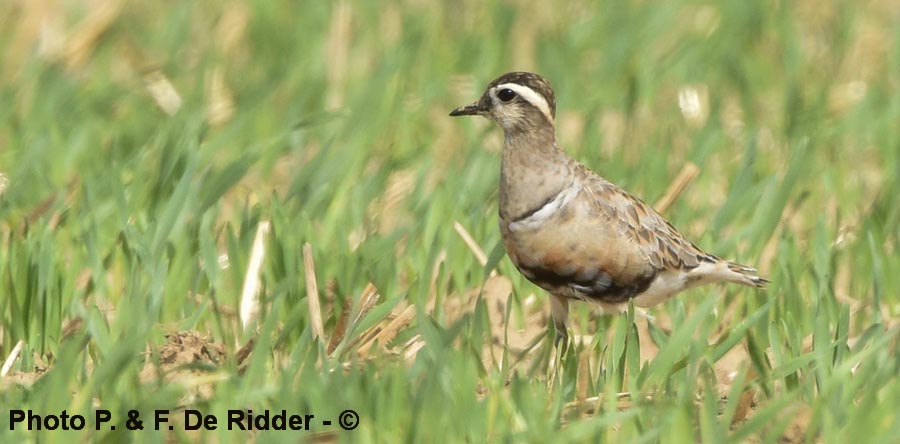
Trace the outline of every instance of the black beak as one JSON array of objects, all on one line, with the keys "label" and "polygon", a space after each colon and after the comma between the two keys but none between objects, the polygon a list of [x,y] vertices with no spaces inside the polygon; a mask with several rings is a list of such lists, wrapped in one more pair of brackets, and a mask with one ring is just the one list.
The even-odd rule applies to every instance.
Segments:
[{"label": "black beak", "polygon": [[451,116],[461,116],[480,115],[487,112],[487,107],[480,101],[461,107],[455,109],[448,114]]}]

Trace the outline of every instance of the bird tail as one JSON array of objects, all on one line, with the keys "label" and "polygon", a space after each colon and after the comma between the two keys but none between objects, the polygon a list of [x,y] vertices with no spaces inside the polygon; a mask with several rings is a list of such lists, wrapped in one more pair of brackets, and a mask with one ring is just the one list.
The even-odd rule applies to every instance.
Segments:
[{"label": "bird tail", "polygon": [[727,281],[753,287],[761,289],[765,288],[769,282],[766,278],[759,276],[757,271],[755,268],[732,262],[727,262],[726,265],[729,272],[725,278]]}]

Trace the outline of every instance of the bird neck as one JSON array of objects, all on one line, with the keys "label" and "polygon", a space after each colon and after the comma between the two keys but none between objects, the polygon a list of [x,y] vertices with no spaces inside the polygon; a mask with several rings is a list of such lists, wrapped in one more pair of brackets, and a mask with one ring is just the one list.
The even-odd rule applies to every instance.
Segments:
[{"label": "bird neck", "polygon": [[571,158],[556,146],[554,130],[550,127],[528,131],[507,131],[503,151],[501,163],[499,207],[501,220],[514,221],[539,208],[565,188],[572,184],[574,173],[571,167]]}]

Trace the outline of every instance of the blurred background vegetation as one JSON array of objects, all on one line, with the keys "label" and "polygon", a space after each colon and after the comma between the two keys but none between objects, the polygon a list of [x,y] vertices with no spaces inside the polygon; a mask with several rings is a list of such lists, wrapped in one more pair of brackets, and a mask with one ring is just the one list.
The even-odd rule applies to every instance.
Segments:
[{"label": "blurred background vegetation", "polygon": [[[148,420],[153,408],[200,408],[224,417],[225,408],[284,409],[333,420],[346,407],[359,411],[361,422],[353,432],[317,425],[312,432],[253,435],[267,441],[453,442],[888,442],[900,433],[897,341],[900,298],[900,12],[899,1],[531,1],[235,1],[13,0],[0,2],[0,346],[3,406],[42,413],[140,410]],[[773,281],[767,292],[711,287],[692,291],[643,316],[598,317],[585,305],[575,311],[576,344],[559,360],[545,334],[546,298],[497,253],[496,191],[502,135],[486,121],[450,119],[448,110],[476,99],[491,79],[510,70],[532,70],[549,78],[557,93],[560,145],[597,172],[662,208],[666,216],[699,245],[721,256],[757,265]],[[246,432],[131,432],[83,431],[81,440],[246,441]],[[0,425],[3,441],[37,440],[40,435]]]}]

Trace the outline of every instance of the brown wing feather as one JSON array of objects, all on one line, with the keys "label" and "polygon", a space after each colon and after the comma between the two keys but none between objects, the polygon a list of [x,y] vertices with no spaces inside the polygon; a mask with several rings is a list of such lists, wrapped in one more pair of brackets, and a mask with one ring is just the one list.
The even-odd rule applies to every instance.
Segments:
[{"label": "brown wing feather", "polygon": [[629,240],[632,248],[640,252],[640,256],[657,271],[668,269],[692,269],[704,262],[718,262],[718,258],[704,251],[688,240],[662,216],[651,207],[621,188],[584,169],[590,175],[596,204],[610,214],[610,218],[615,222],[620,235]]}]

